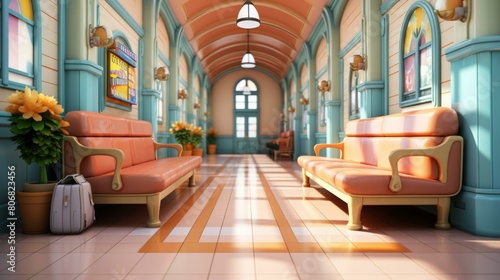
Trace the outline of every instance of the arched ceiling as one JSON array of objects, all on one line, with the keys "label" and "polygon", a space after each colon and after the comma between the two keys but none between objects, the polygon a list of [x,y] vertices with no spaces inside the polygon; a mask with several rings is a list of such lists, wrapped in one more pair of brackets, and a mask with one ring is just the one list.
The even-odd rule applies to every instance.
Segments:
[{"label": "arched ceiling", "polygon": [[[225,72],[240,67],[242,57],[247,52],[247,30],[236,27],[236,19],[239,11],[245,1],[241,0],[169,0],[169,4],[179,24],[183,26],[185,36],[198,58],[208,77],[212,81]],[[252,1],[260,16],[261,24],[258,28],[249,30],[249,49],[255,58],[257,67],[270,73],[280,80],[286,75],[292,63],[302,48],[321,16],[322,11],[329,0],[257,0]]]}]

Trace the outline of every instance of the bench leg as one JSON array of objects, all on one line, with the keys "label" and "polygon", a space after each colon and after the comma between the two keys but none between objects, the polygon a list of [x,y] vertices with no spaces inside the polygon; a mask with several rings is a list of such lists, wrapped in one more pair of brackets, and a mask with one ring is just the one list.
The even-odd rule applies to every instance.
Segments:
[{"label": "bench leg", "polygon": [[443,198],[438,198],[438,204],[436,205],[437,209],[437,221],[435,225],[436,228],[442,230],[446,230],[451,228],[451,227],[448,221],[449,215],[450,205],[450,201],[451,201],[449,197],[441,197]]},{"label": "bench leg", "polygon": [[362,228],[361,219],[360,221],[362,206],[363,208],[363,198],[355,197],[350,197],[348,204],[348,210],[349,220],[347,225],[347,229],[352,230],[361,230]]},{"label": "bench leg", "polygon": [[305,169],[302,169],[302,176],[303,180],[302,187],[310,187],[310,179],[306,174],[306,173]]},{"label": "bench leg", "polygon": [[192,187],[195,186],[196,186],[195,178],[195,174],[196,174],[195,170],[193,170],[191,178],[190,176],[189,179],[188,186]]},{"label": "bench leg", "polygon": [[149,217],[147,224],[148,227],[160,227],[161,223],[159,219],[160,205],[161,199],[160,201],[160,196],[161,195],[157,194],[153,196],[147,196],[147,206]]}]

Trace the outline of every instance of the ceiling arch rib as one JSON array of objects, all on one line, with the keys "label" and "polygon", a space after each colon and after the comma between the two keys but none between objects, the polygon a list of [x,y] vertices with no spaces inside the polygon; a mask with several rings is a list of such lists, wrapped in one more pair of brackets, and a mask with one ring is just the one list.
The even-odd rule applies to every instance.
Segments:
[{"label": "ceiling arch rib", "polygon": [[[236,17],[243,4],[243,0],[167,0],[177,21],[181,26],[186,40],[193,50],[209,80],[213,80],[220,75],[226,73],[231,69],[237,69],[247,48],[246,30],[241,29],[236,26]],[[307,40],[313,28],[321,17],[322,10],[330,0],[252,0],[259,13],[261,21],[261,27],[250,30],[250,50],[257,62],[259,70],[266,72],[281,78],[285,76],[289,70],[291,65]]]}]

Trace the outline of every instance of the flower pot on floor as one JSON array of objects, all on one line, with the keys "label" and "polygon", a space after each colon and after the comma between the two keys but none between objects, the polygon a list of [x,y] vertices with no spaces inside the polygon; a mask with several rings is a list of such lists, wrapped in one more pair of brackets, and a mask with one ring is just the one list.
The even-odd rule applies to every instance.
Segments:
[{"label": "flower pot on floor", "polygon": [[26,234],[38,234],[50,232],[50,215],[52,196],[53,190],[57,182],[46,184],[34,184],[26,183],[23,191],[16,192],[17,203],[21,220],[21,224],[22,232]]},{"label": "flower pot on floor", "polygon": [[209,144],[208,147],[208,154],[212,155],[216,154],[216,144]]},{"label": "flower pot on floor", "polygon": [[192,152],[192,155],[195,156],[201,156],[202,158],[203,154],[203,149],[201,148],[194,148]]}]

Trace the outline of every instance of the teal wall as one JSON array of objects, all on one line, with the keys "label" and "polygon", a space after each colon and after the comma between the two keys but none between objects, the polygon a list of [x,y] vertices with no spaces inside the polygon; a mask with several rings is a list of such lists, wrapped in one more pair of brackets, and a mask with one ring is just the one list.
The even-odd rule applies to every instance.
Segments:
[{"label": "teal wall", "polygon": [[500,237],[500,173],[500,131],[500,113],[498,109],[500,105],[500,36],[486,36],[468,40],[446,50],[446,57],[451,62],[452,76],[452,106],[458,111],[460,118],[460,134],[464,139],[463,189],[461,193],[453,199],[452,207],[450,215],[452,225],[478,235],[493,236]]}]

